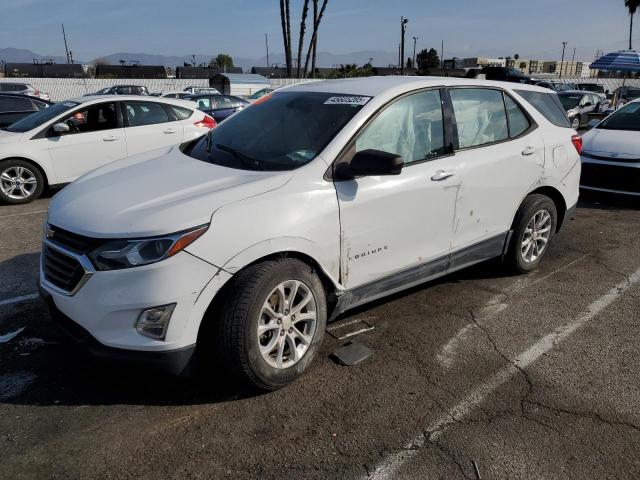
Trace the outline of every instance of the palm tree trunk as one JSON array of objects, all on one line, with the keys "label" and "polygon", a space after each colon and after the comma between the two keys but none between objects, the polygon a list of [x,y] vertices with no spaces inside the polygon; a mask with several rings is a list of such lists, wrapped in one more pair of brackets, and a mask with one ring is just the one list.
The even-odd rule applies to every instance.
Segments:
[{"label": "palm tree trunk", "polygon": [[290,12],[290,0],[285,0],[286,6],[286,16],[287,38],[287,74],[288,78],[292,78],[293,74],[292,73],[292,60],[291,39],[291,35]]},{"label": "palm tree trunk", "polygon": [[315,77],[316,54],[317,50],[317,43],[318,31],[321,20],[327,5],[328,0],[324,0],[321,8],[318,14],[316,16],[317,6],[317,1],[319,0],[314,0],[314,23],[313,34],[311,40],[309,44],[309,48],[307,53],[305,65],[305,72],[307,71],[310,57],[313,55],[312,62],[312,76]]},{"label": "palm tree trunk", "polygon": [[630,24],[629,43],[629,50],[632,50],[632,37],[633,25],[633,21],[634,13],[630,13]]},{"label": "palm tree trunk", "polygon": [[287,72],[289,69],[289,46],[287,42],[287,33],[286,18],[287,12],[285,2],[284,0],[280,0],[280,5],[281,23],[283,38],[284,47],[285,55],[285,61],[287,65]]},{"label": "palm tree trunk", "polygon": [[304,38],[306,29],[306,20],[308,12],[308,8],[309,0],[304,0],[304,2],[301,20],[299,36],[299,42],[297,54],[297,78],[302,78],[301,75],[302,50],[304,42]]}]

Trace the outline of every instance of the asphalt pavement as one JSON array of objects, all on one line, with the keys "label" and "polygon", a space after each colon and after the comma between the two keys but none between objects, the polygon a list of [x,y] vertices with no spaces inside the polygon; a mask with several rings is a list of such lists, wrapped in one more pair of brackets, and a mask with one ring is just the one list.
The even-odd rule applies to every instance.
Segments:
[{"label": "asphalt pavement", "polygon": [[365,320],[376,328],[352,339],[371,348],[375,355],[355,367],[336,364],[330,354],[346,343],[328,335],[310,371],[296,383],[268,395],[244,391],[230,383],[213,364],[199,379],[183,380],[98,363],[78,353],[50,323],[43,305],[35,293],[41,232],[48,202],[46,198],[25,206],[0,206],[0,336],[18,332],[13,339],[0,342],[0,478],[12,480],[38,478],[126,478],[407,479],[640,479],[640,226],[640,201],[617,196],[591,195],[584,197],[566,229],[555,239],[539,270],[523,276],[508,275],[493,261],[345,314],[339,321]]}]

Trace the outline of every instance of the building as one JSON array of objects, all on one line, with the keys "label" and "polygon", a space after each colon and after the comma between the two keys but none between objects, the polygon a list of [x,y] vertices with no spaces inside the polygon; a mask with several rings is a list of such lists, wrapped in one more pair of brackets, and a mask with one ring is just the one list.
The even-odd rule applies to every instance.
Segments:
[{"label": "building", "polygon": [[461,69],[464,68],[463,65],[463,59],[460,59],[456,57],[452,57],[454,58],[444,60],[443,63],[443,68],[447,70]]},{"label": "building", "polygon": [[489,66],[506,67],[506,59],[502,58],[494,59],[490,58],[478,57],[474,57],[472,58],[466,58],[462,60],[463,65],[461,66],[464,68],[475,68]]},{"label": "building", "polygon": [[[583,62],[577,61],[546,61],[544,64],[542,73],[553,74],[563,77],[582,77],[584,68]],[[586,65],[587,71],[588,69],[588,65]]]}]

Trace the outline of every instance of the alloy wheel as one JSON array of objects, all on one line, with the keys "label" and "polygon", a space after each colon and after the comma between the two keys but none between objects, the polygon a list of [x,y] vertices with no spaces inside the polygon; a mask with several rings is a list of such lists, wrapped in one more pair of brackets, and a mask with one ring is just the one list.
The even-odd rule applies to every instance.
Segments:
[{"label": "alloy wheel", "polygon": [[261,310],[257,332],[259,348],[262,357],[272,368],[285,369],[297,364],[310,347],[315,333],[317,322],[317,307],[316,300],[310,288],[302,282],[297,280],[287,280],[276,286],[268,296]]},{"label": "alloy wheel", "polygon": [[552,220],[551,214],[547,210],[543,209],[535,213],[528,223],[523,236],[521,244],[521,254],[525,263],[531,263],[536,261],[542,254],[546,248],[551,234]]},{"label": "alloy wheel", "polygon": [[0,173],[0,187],[3,193],[9,198],[17,200],[23,200],[30,197],[36,191],[37,185],[37,179],[33,172],[27,168],[20,166],[10,166]]}]

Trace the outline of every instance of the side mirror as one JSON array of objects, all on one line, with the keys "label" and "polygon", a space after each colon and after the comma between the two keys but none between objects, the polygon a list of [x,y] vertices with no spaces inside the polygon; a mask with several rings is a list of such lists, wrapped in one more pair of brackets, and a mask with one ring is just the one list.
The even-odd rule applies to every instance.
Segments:
[{"label": "side mirror", "polygon": [[345,180],[350,180],[359,177],[368,176],[397,175],[401,173],[404,163],[401,156],[382,151],[369,149],[356,153],[353,157],[350,162],[342,162],[335,165],[335,175],[336,179]]},{"label": "side mirror", "polygon": [[62,134],[67,133],[71,130],[68,124],[61,122],[53,125],[53,131],[58,134]]}]

